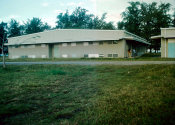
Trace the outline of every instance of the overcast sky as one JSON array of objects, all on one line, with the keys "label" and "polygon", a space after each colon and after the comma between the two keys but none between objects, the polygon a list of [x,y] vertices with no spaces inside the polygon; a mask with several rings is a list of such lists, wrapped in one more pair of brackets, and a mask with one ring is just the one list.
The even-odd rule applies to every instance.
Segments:
[{"label": "overcast sky", "polygon": [[121,14],[129,4],[127,3],[130,1],[138,1],[150,3],[154,1],[160,3],[170,3],[174,9],[175,7],[175,0],[0,0],[0,22],[2,21],[6,22],[10,21],[11,18],[18,20],[21,24],[28,19],[30,19],[34,17],[38,17],[42,19],[45,23],[46,22],[53,27],[55,26],[56,18],[59,13],[63,12],[64,13],[67,9],[71,13],[75,8],[79,6],[88,10],[89,10],[89,13],[92,13],[96,15],[100,16],[104,13],[107,12],[107,17],[106,21],[113,21],[115,25],[117,22],[121,20]]}]

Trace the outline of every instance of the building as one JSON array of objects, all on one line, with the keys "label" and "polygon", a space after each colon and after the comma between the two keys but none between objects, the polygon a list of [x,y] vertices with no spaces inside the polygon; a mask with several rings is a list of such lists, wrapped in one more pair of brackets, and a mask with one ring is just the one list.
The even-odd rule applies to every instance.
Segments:
[{"label": "building", "polygon": [[151,38],[152,40],[156,40],[157,42],[161,42],[161,57],[167,58],[165,57],[171,58],[175,58],[175,28],[161,28],[161,35],[157,36],[152,36]]},{"label": "building", "polygon": [[123,30],[96,30],[76,29],[55,29],[57,30],[53,30],[21,36],[9,38],[8,40],[9,54],[9,58],[13,59],[14,58],[78,58],[87,57],[92,58],[96,57],[115,58],[121,58],[128,57],[128,53],[129,54],[128,50],[131,50],[132,54],[132,56],[139,56],[145,53],[146,49],[149,44],[145,39]]}]

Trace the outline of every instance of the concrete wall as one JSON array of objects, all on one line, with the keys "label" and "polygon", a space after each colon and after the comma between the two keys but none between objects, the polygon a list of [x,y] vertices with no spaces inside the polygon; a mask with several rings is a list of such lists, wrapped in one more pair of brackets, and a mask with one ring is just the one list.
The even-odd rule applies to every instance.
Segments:
[{"label": "concrete wall", "polygon": [[[108,57],[108,54],[118,54],[118,57],[123,58],[124,56],[125,40],[121,40],[116,43],[118,44],[108,44],[113,41],[106,41],[94,42],[90,44],[89,42],[85,42],[69,43],[55,44],[53,48],[54,50],[54,52],[53,57],[58,58],[79,58],[84,57],[85,54],[88,54],[93,57],[94,55],[94,57],[98,54],[102,54],[105,56],[103,57]],[[99,44],[102,43],[104,44]]]},{"label": "concrete wall", "polygon": [[40,44],[36,45],[27,45],[13,46],[9,46],[9,57],[10,59],[19,58],[48,58],[48,45],[46,44]]},{"label": "concrete wall", "polygon": [[168,57],[168,39],[162,38],[161,39],[161,57],[166,58],[164,57]]},{"label": "concrete wall", "polygon": [[[79,42],[67,43],[47,44],[27,45],[13,46],[9,46],[9,58],[13,59],[14,58],[52,58],[50,57],[59,58],[81,58],[86,56],[90,57],[94,58],[92,57],[117,58],[121,58],[128,57],[128,50],[129,46],[125,40],[120,40],[115,43],[113,42],[115,41],[106,41],[86,42]],[[140,46],[140,52],[144,53],[146,51],[146,47],[143,45],[144,46]],[[137,48],[133,43],[132,48]],[[132,44],[132,42],[129,43]]]},{"label": "concrete wall", "polygon": [[166,38],[169,37],[175,37],[175,28],[161,28],[161,36]]}]

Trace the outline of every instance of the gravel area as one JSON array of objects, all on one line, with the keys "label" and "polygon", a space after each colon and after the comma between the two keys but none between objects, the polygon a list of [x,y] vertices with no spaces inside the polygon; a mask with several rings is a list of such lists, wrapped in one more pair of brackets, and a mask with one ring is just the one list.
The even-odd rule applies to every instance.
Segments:
[{"label": "gravel area", "polygon": [[[77,65],[140,65],[155,64],[175,64],[175,61],[60,61],[58,62],[6,62],[7,65],[27,65],[42,64],[53,64],[60,65],[64,64]],[[0,65],[2,65],[2,62],[0,62]]]}]

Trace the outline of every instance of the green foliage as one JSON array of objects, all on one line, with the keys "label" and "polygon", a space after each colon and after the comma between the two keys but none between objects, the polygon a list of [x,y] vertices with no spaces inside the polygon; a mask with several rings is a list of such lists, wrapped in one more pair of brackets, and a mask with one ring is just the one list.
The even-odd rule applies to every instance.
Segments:
[{"label": "green foliage", "polygon": [[16,20],[12,19],[11,20],[9,28],[9,37],[21,36],[20,35],[22,34],[21,31],[22,28]]},{"label": "green foliage", "polygon": [[142,3],[138,2],[129,2],[129,4],[130,4],[122,14],[122,16],[123,20],[120,22],[118,22],[118,29],[124,29],[130,32],[140,36],[151,42],[151,44],[150,49],[155,48],[153,49],[159,50],[160,46],[157,42],[150,40],[150,37],[156,35],[160,35],[160,28],[165,28],[170,26],[171,24],[171,16],[169,13],[171,5],[168,3],[162,3],[159,5],[155,2],[150,3],[150,4],[143,2]]},{"label": "green foliage", "polygon": [[146,53],[141,56],[142,57],[160,57],[162,55],[159,53]]},{"label": "green foliage", "polygon": [[172,18],[172,26],[175,27],[175,9],[174,7],[174,12]]},{"label": "green foliage", "polygon": [[56,22],[57,24],[56,28],[65,29],[71,28],[76,29],[115,29],[115,25],[114,27],[113,22],[108,22],[108,24],[105,20],[106,16],[106,14],[105,12],[99,20],[99,18],[97,15],[96,17],[92,14],[87,14],[88,10],[84,9],[80,7],[76,8],[72,13],[73,14],[69,14],[68,9],[65,14],[61,13],[57,16],[58,21]]},{"label": "green foliage", "polygon": [[0,44],[2,44],[3,40],[6,41],[7,39],[7,23],[1,22],[0,25]]},{"label": "green foliage", "polygon": [[41,20],[42,19],[36,18],[34,16],[34,18],[30,20],[29,18],[26,24],[25,25],[25,29],[26,27],[25,32],[26,34],[37,33],[38,32],[42,32],[42,31],[50,29],[50,25],[49,27],[47,23],[44,24]]}]

